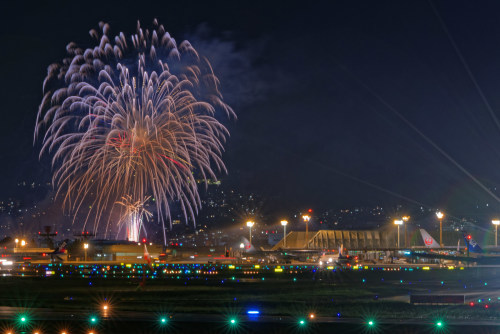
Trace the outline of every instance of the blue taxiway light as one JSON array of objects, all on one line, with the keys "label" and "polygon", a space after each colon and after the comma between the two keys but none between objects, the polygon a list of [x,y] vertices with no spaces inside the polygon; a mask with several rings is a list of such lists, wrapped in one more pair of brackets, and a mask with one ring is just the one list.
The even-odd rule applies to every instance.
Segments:
[{"label": "blue taxiway light", "polygon": [[259,315],[260,313],[260,311],[256,310],[251,310],[247,311],[247,314],[250,315]]}]

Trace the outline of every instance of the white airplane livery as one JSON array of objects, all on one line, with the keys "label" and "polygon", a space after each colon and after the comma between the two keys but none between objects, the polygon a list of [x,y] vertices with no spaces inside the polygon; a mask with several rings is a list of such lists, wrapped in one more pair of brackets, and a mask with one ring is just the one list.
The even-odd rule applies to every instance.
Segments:
[{"label": "white airplane livery", "polygon": [[425,245],[427,248],[440,248],[440,246],[438,242],[424,229],[420,229],[421,234]]}]

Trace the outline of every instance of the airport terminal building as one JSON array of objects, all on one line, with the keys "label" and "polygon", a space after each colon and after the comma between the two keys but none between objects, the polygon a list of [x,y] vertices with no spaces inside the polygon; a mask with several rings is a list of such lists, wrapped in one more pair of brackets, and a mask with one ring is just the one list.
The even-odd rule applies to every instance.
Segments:
[{"label": "airport terminal building", "polygon": [[396,242],[396,234],[392,233],[388,233],[378,230],[321,230],[308,232],[300,231],[291,231],[286,236],[286,247],[284,238],[275,245],[271,250],[288,249],[306,249],[329,250],[336,250],[341,246],[348,249],[354,249],[375,250],[395,248]]}]

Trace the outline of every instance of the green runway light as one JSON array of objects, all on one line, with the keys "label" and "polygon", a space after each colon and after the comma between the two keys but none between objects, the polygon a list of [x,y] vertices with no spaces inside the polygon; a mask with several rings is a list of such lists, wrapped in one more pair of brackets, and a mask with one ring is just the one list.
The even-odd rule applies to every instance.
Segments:
[{"label": "green runway light", "polygon": [[374,322],[375,321],[371,320],[369,321],[368,322],[369,327],[370,326],[374,326]]},{"label": "green runway light", "polygon": [[235,325],[236,323],[236,319],[232,318],[234,319],[230,319],[230,321],[231,325]]},{"label": "green runway light", "polygon": [[305,325],[305,320],[301,319],[299,322],[300,325]]},{"label": "green runway light", "polygon": [[167,322],[167,318],[163,317],[160,319],[161,324],[166,324]]}]

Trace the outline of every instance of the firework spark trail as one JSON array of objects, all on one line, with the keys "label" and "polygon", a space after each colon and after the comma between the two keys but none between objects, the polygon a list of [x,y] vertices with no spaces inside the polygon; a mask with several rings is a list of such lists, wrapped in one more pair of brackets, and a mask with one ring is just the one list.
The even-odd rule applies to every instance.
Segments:
[{"label": "firework spark trail", "polygon": [[64,197],[64,206],[76,215],[81,209],[84,201],[92,201],[85,224],[89,221],[91,212],[95,215],[94,231],[97,231],[102,214],[124,196],[131,196],[132,201],[140,201],[150,194],[155,198],[157,212],[162,221],[165,238],[165,219],[171,222],[169,202],[178,201],[186,219],[194,219],[201,205],[194,173],[205,179],[216,178],[215,172],[227,172],[221,157],[229,131],[217,118],[221,112],[224,117],[235,118],[233,110],[223,102],[218,80],[207,60],[199,55],[187,40],[178,44],[155,19],[152,30],[143,30],[138,22],[136,34],[127,39],[122,32],[111,39],[109,24],[99,23],[102,34],[95,30],[89,31],[99,45],[84,50],[71,43],[66,46],[68,56],[61,63],[50,65],[43,86],[44,96],[39,108],[34,136],[35,140],[43,133],[41,154],[53,154],[52,163],[54,171],[53,183],[58,189],[57,194]]},{"label": "firework spark trail", "polygon": [[[119,221],[119,228],[125,225],[127,226],[127,237],[129,241],[133,241],[137,242],[139,239],[139,235],[140,231],[144,228],[144,220],[148,221],[153,215],[150,211],[145,208],[145,205],[151,197],[151,195],[141,200],[136,201],[129,195],[125,195],[127,196],[123,196],[121,200],[115,203],[123,207],[124,211]],[[147,231],[144,229],[146,236],[147,238]]]},{"label": "firework spark trail", "polygon": [[461,165],[440,147],[431,139],[426,135],[422,132],[402,114],[390,104],[381,96],[367,85],[363,82],[356,76],[346,67],[337,62],[336,62],[339,67],[346,72],[361,86],[365,89],[383,105],[392,112],[409,127],[425,140],[429,144],[456,167],[471,179],[475,183],[482,189],[498,202],[500,203],[500,198],[496,195],[466,169]]},{"label": "firework spark trail", "polygon": [[500,130],[500,122],[497,117],[485,95],[478,83],[462,53],[458,47],[456,43],[448,29],[445,23],[434,4],[433,4],[432,0],[428,0],[429,3],[432,9],[440,24],[448,38],[453,48],[465,69],[470,79],[474,85],[484,104],[489,113],[498,129]]}]

